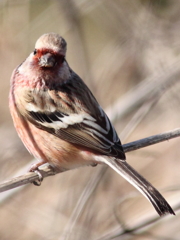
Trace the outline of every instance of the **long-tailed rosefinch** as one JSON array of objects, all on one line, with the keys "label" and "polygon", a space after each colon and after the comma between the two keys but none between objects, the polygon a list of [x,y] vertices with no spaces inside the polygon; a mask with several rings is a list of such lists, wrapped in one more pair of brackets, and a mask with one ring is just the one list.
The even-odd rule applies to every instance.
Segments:
[{"label": "long-tailed rosefinch", "polygon": [[118,136],[115,130],[107,116],[89,89],[81,79],[69,66],[65,58],[66,50],[66,41],[56,33],[49,33],[41,36],[36,42],[35,49],[25,61],[14,70],[11,80],[10,99],[10,109],[14,124],[19,136],[28,150],[36,158],[40,161],[32,167],[31,171],[37,170],[40,165],[47,163],[57,169],[72,169],[81,166],[105,163],[121,175],[141,192],[152,204],[160,216],[166,213],[174,214],[173,210],[167,202],[157,190],[146,180],[133,169],[125,160],[125,155]]}]

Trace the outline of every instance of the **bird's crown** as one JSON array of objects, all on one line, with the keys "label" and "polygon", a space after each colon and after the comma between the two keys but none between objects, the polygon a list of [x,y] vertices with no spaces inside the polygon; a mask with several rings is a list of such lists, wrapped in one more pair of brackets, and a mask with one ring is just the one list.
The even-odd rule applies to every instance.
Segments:
[{"label": "bird's crown", "polygon": [[47,33],[42,35],[37,41],[35,45],[35,49],[49,49],[55,52],[60,53],[60,54],[65,56],[66,52],[66,49],[67,45],[65,40],[59,34],[51,32],[52,33]]}]

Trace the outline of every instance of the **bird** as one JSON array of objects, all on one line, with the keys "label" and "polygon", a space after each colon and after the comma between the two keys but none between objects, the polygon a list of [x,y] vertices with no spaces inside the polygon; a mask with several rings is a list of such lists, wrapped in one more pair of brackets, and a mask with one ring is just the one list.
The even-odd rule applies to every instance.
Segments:
[{"label": "bird", "polygon": [[94,96],[82,79],[71,69],[66,59],[67,44],[64,38],[56,33],[51,32],[42,35],[36,42],[34,51],[13,71],[10,82],[9,105],[11,115],[18,135],[29,152],[38,160],[35,164],[31,166],[30,171],[37,171],[40,166],[47,163],[59,172],[63,169],[68,170],[83,166],[105,164],[114,170],[142,193],[151,203],[159,215],[170,214],[175,215],[174,211],[165,199],[156,188],[152,186],[149,182],[127,163],[125,154],[119,138],[114,127]]}]

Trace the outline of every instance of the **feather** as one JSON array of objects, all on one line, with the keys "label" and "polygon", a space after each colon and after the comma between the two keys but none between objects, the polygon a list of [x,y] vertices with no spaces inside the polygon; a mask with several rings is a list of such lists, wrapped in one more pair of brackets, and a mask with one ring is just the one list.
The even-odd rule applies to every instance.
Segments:
[{"label": "feather", "polygon": [[[87,95],[85,95],[79,91],[78,94],[74,84],[76,84],[77,76],[75,76],[64,84],[60,84],[55,88],[59,91],[53,89],[51,85],[51,90],[45,91],[40,90],[34,93],[33,100],[27,100],[26,108],[26,112],[25,114],[29,121],[39,128],[49,132],[57,137],[74,144],[79,147],[88,149],[91,151],[95,151],[96,153],[115,157],[124,160],[125,156],[121,143],[115,130],[107,116],[97,102],[93,95],[79,77],[78,84],[83,84],[83,87],[79,86],[80,89],[86,88]],[[43,106],[41,99],[37,98],[45,98]],[[65,86],[66,91],[63,90]]]},{"label": "feather", "polygon": [[126,161],[122,162],[117,159],[104,158],[103,161],[113,169],[119,174],[122,176],[136,188],[149,200],[154,207],[157,212],[161,216],[167,213],[169,213],[175,215],[175,214],[171,207],[160,193],[143,177],[134,169],[129,165]]}]

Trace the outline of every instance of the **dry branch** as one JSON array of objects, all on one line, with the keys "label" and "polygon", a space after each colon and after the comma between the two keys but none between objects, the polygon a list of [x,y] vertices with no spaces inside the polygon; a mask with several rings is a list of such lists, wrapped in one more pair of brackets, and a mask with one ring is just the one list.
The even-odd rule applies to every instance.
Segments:
[{"label": "dry branch", "polygon": [[[122,236],[127,235],[132,235],[141,230],[141,232],[143,228],[148,228],[146,227],[150,225],[153,226],[160,219],[159,216],[154,216],[149,219],[147,219],[144,221],[140,223],[136,223],[138,224],[132,228],[119,229],[121,228],[119,227],[108,233],[96,239],[97,240],[104,240],[121,239],[118,237]],[[180,208],[179,204],[173,209],[177,211],[180,209]],[[173,216],[168,216],[168,218],[171,218]],[[165,238],[160,238],[163,239]]]},{"label": "dry branch", "polygon": [[180,130],[179,128],[171,131],[160,134],[155,135],[145,138],[132,142],[123,145],[123,148],[126,153],[127,152],[133,151],[138,149],[146,147],[152,145],[157,144],[157,143],[172,139],[180,136]]},{"label": "dry branch", "polygon": [[180,62],[179,60],[175,63],[165,71],[163,73],[159,73],[159,72],[153,76],[151,76],[144,80],[139,84],[132,89],[123,96],[120,97],[118,101],[117,101],[106,109],[106,114],[108,115],[112,122],[115,122],[116,120],[125,116],[133,110],[135,109],[135,107],[139,106],[143,103],[148,99],[152,99],[157,96],[164,92],[167,89],[172,86],[179,81],[180,77],[180,70],[179,66]]},{"label": "dry branch", "polygon": [[[165,133],[160,134],[151,136],[143,139],[128,143],[123,145],[123,148],[125,152],[127,152],[135,150],[165,141],[180,136],[180,129],[176,129]],[[31,183],[35,181],[38,181],[39,177],[36,172],[29,172],[25,174],[15,178],[8,180],[1,184],[0,185],[0,192],[3,192],[20,186],[24,185],[28,183]],[[42,174],[44,178],[50,176],[57,174],[50,168],[46,165],[43,165],[40,169],[40,171]],[[61,172],[67,171],[63,169]]]}]

